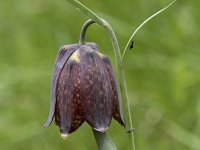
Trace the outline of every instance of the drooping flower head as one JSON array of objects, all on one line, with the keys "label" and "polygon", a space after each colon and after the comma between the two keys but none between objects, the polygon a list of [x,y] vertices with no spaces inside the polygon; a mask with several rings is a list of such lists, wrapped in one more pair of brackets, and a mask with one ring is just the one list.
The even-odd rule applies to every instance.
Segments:
[{"label": "drooping flower head", "polygon": [[48,127],[51,123],[55,116],[55,123],[59,126],[61,134],[64,138],[69,134],[73,132],[81,126],[83,122],[87,122],[93,129],[101,132],[105,132],[108,128],[111,122],[112,117],[118,121],[121,125],[125,125],[120,106],[118,90],[117,84],[112,68],[109,58],[103,54],[100,53],[95,43],[87,43],[83,44],[79,44],[65,45],[59,49],[59,53],[56,60],[52,79],[51,96],[51,103],[49,116],[46,123],[42,126],[45,128]]}]

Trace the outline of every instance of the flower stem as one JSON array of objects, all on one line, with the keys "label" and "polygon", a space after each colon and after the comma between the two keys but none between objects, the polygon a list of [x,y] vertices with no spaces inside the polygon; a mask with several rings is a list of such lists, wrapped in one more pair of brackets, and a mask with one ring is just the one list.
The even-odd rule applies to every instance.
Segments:
[{"label": "flower stem", "polygon": [[88,8],[77,0],[66,0],[69,2],[74,6],[77,8],[83,13],[87,16],[95,21],[96,23],[101,24],[102,24],[102,22],[101,18]]},{"label": "flower stem", "polygon": [[[99,150],[117,150],[116,146],[113,143],[111,139],[106,133],[105,131],[104,133],[94,130],[93,128],[93,133],[98,146]],[[80,44],[84,44],[85,42],[85,38],[86,32],[88,28],[91,24],[96,23],[94,20],[90,19],[86,21],[83,26],[81,30],[79,42]]]},{"label": "flower stem", "polygon": [[129,101],[127,88],[126,84],[126,80],[125,77],[123,64],[121,55],[119,46],[118,41],[114,32],[112,28],[109,24],[109,23],[104,20],[103,19],[104,25],[104,26],[108,32],[110,36],[114,50],[115,58],[117,66],[117,73],[120,85],[120,89],[122,98],[124,100],[123,107],[125,111],[126,124],[126,128],[128,136],[128,140],[129,148],[131,150],[135,150],[134,135],[132,131],[130,133],[129,131],[133,129],[132,120],[130,105]]},{"label": "flower stem", "polygon": [[[128,132],[129,131],[132,129],[133,129],[132,122],[130,106],[129,102],[127,89],[125,77],[123,65],[121,57],[120,49],[118,43],[116,36],[112,28],[109,23],[102,19],[101,19],[103,23],[102,26],[106,27],[105,28],[108,32],[110,36],[114,50],[114,52],[117,68],[117,74],[119,81],[121,94],[120,94],[125,101],[124,109],[126,110],[126,126],[128,136],[129,144],[129,149],[131,150],[135,150],[134,137],[134,136],[133,132]],[[96,22],[90,19],[89,20],[85,22],[82,28],[80,36],[80,41],[78,42],[83,44],[85,41],[85,35],[88,28],[91,24],[95,23]],[[106,137],[104,136],[99,136],[102,133],[98,133],[98,130],[93,133],[96,134],[96,133],[100,134],[96,137]],[[102,138],[100,138],[100,141],[105,141],[101,139]],[[96,142],[99,143],[99,141]],[[95,138],[97,139],[99,138]],[[108,137],[107,139],[109,139]]]},{"label": "flower stem", "polygon": [[110,137],[105,133],[100,132],[93,129],[93,133],[98,146],[99,150],[117,150],[116,146],[114,145]]},{"label": "flower stem", "polygon": [[85,22],[81,30],[79,42],[80,44],[84,44],[85,42],[85,36],[87,29],[91,24],[95,23],[96,22],[91,19],[89,19],[89,20]]},{"label": "flower stem", "polygon": [[[133,132],[128,132],[129,131],[133,129],[132,122],[132,120],[130,108],[130,104],[129,102],[127,89],[125,77],[123,65],[122,58],[119,46],[118,41],[114,32],[112,28],[108,22],[102,19],[88,8],[76,0],[68,0],[70,3],[76,7],[87,16],[93,20],[89,20],[83,25],[85,25],[82,29],[81,34],[85,34],[88,27],[94,22],[99,24],[99,25],[104,27],[108,32],[112,42],[112,44],[114,51],[115,58],[117,69],[117,75],[119,82],[122,99],[124,100],[123,107],[126,113],[125,112],[126,126],[127,132],[128,138],[129,150],[135,150],[134,137],[134,136]],[[102,141],[109,139],[105,133],[102,133],[95,131],[94,133],[97,143],[105,144],[103,143],[105,142],[99,142]],[[81,35],[80,38],[80,43],[84,43],[85,35]],[[102,134],[102,136],[98,136],[101,135]],[[111,145],[113,144],[111,143],[110,143]],[[107,140],[110,141],[112,140]]]}]

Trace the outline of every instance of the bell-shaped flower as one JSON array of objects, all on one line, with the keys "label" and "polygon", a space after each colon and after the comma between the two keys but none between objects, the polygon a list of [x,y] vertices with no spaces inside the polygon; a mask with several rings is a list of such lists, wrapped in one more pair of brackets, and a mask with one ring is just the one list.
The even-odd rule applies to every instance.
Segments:
[{"label": "bell-shaped flower", "polygon": [[52,79],[51,96],[51,103],[49,116],[46,123],[42,126],[45,128],[48,127],[51,123],[55,116],[55,123],[59,126],[62,137],[67,137],[67,135],[73,132],[81,126],[85,120],[93,129],[101,132],[105,132],[108,128],[111,122],[112,117],[118,121],[121,125],[125,125],[121,110],[120,101],[117,84],[112,68],[110,61],[107,56],[98,52],[98,49],[95,43],[86,43],[84,44],[80,44],[64,45],[59,51],[56,61]]}]

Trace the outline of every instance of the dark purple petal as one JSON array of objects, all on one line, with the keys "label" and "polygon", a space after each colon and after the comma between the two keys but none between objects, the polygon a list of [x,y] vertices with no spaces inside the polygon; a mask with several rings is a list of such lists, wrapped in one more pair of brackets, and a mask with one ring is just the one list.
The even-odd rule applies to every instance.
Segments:
[{"label": "dark purple petal", "polygon": [[59,125],[61,133],[66,134],[70,133],[74,131],[85,121],[83,111],[81,107],[80,94],[80,59],[79,50],[76,50],[71,56],[61,72],[58,82],[57,89],[57,97],[55,111],[55,120],[57,125]]},{"label": "dark purple petal", "polygon": [[56,93],[58,78],[60,74],[60,73],[62,70],[64,65],[67,61],[70,56],[78,47],[78,45],[77,44],[73,44],[71,45],[64,45],[64,46],[60,48],[59,53],[56,59],[53,73],[51,89],[51,99],[50,110],[48,118],[46,122],[43,126],[43,128],[44,128],[48,127],[51,123],[53,119],[54,115],[56,99]]},{"label": "dark purple petal", "polygon": [[105,56],[105,55],[98,53],[99,54],[100,54],[101,58],[105,64],[108,72],[109,72],[111,84],[112,86],[112,93],[113,107],[114,105],[113,110],[113,115],[114,119],[118,121],[120,124],[125,126],[125,122],[123,117],[121,107],[120,100],[119,96],[117,83],[112,69],[112,66],[108,57]]},{"label": "dark purple petal", "polygon": [[110,124],[112,116],[112,111],[113,109],[111,96],[112,88],[110,80],[109,73],[108,73],[105,65],[97,54],[97,51],[96,51],[89,46],[85,45],[81,45],[83,46],[80,46],[80,62],[81,67],[80,76],[80,90],[81,102],[84,112],[85,118],[86,120],[93,129],[103,132],[107,129]]}]

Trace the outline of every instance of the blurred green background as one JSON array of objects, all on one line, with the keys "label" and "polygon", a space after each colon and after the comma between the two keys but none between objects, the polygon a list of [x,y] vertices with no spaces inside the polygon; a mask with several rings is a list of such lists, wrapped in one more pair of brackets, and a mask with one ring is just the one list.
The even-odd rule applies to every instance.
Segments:
[{"label": "blurred green background", "polygon": [[[0,150],[56,150],[68,149],[81,150],[95,150],[97,147],[91,129],[86,123],[74,133],[65,141],[61,139],[58,127],[53,124],[48,129],[42,129],[41,126],[46,120],[49,110],[50,86],[51,75],[55,58],[59,47],[63,45],[78,42],[79,34],[81,26],[88,18],[76,9],[65,0],[56,1],[54,0],[36,0],[32,1],[22,0],[1,0],[0,3]],[[177,0],[175,4],[144,26],[136,35],[134,49],[128,50],[124,63],[133,118],[133,124],[135,128],[135,138],[136,150],[200,150],[200,144],[200,48],[200,15],[199,11],[200,5],[200,1],[196,0],[186,1]],[[81,2],[105,19],[112,25],[117,35],[122,51],[133,30],[143,21],[148,17],[171,2],[170,0],[95,0],[81,0]],[[108,35],[103,28],[93,24],[89,30],[87,36],[88,41],[95,41],[99,46],[102,52],[110,57],[115,68],[113,53],[111,44]],[[120,150],[127,149],[127,140],[125,131],[114,119],[108,131],[114,142]]]}]

